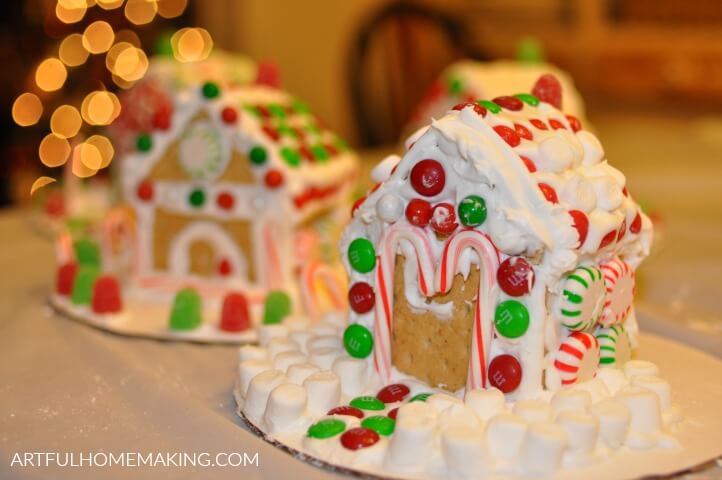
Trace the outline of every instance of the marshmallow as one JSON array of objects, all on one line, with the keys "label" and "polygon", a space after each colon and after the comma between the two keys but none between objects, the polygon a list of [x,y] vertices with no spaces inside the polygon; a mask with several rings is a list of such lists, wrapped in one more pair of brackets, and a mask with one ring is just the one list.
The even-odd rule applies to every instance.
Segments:
[{"label": "marshmallow", "polygon": [[442,393],[437,393],[428,397],[426,403],[430,405],[440,412],[453,405],[463,405],[463,401],[458,398],[452,396],[448,394]]},{"label": "marshmallow", "polygon": [[397,423],[407,418],[422,418],[431,423],[435,423],[438,416],[438,412],[433,406],[429,405],[425,402],[410,402],[402,405],[397,412]]},{"label": "marshmallow", "polygon": [[529,426],[527,433],[522,444],[520,456],[520,463],[527,472],[539,475],[547,475],[556,472],[560,466],[563,454],[567,444],[567,436],[565,430],[560,426],[549,423],[536,423]]},{"label": "marshmallow", "polygon": [[329,347],[336,348],[340,349],[342,346],[341,337],[337,335],[322,335],[311,337],[307,343],[307,349],[310,351],[319,348]]},{"label": "marshmallow", "polygon": [[669,382],[656,376],[639,375],[633,377],[631,383],[636,386],[642,387],[652,391],[658,396],[660,405],[661,411],[665,411],[671,407],[671,388]]},{"label": "marshmallow", "polygon": [[627,431],[630,421],[630,413],[628,408],[620,402],[614,399],[610,398],[596,404],[591,409],[592,413],[597,417],[599,424],[599,437],[610,449],[618,449],[625,441]]},{"label": "marshmallow", "polygon": [[485,436],[487,444],[493,456],[509,459],[514,458],[518,453],[527,430],[527,422],[522,418],[516,415],[510,414],[501,414],[494,417],[489,420],[485,431]]},{"label": "marshmallow", "polygon": [[265,422],[269,432],[273,434],[293,426],[302,417],[306,407],[307,398],[305,389],[299,385],[289,383],[285,383],[278,386],[272,390],[268,399],[264,417]]},{"label": "marshmallow", "polygon": [[546,172],[561,172],[570,167],[574,160],[575,153],[571,146],[559,135],[554,135],[542,140],[539,145],[539,155],[537,163],[540,170]]},{"label": "marshmallow", "polygon": [[244,361],[253,359],[256,360],[265,360],[269,358],[268,351],[264,348],[256,346],[250,345],[246,345],[238,348],[238,353],[239,363]]},{"label": "marshmallow", "polygon": [[317,415],[324,414],[339,403],[341,394],[340,381],[338,376],[332,372],[328,371],[322,371],[311,375],[304,380],[303,386],[306,390],[308,398],[308,408],[310,412]]},{"label": "marshmallow", "polygon": [[569,453],[576,455],[588,455],[592,453],[596,443],[599,430],[599,422],[595,416],[589,413],[578,411],[572,411],[569,410],[561,412],[557,418],[556,423],[565,430],[568,440]]},{"label": "marshmallow", "polygon": [[297,363],[289,366],[286,372],[289,382],[295,384],[302,385],[305,380],[310,376],[320,371],[320,369],[318,366],[308,363]]},{"label": "marshmallow", "polygon": [[285,325],[281,324],[271,324],[269,325],[260,325],[257,330],[258,330],[258,337],[260,346],[267,347],[269,342],[272,338],[283,337],[287,337],[289,333],[289,329]]},{"label": "marshmallow", "polygon": [[609,397],[610,395],[609,391],[605,384],[602,380],[595,378],[593,379],[573,385],[572,390],[578,391],[582,391],[590,395],[591,401],[592,404]]},{"label": "marshmallow", "polygon": [[[430,459],[434,452],[434,434],[435,424],[423,416],[407,415],[397,419],[394,433],[390,440],[384,464],[391,470],[411,470],[424,471],[424,460]],[[404,407],[399,409],[400,414]]]},{"label": "marshmallow", "polygon": [[316,336],[329,335],[339,335],[339,328],[333,324],[325,323],[318,323],[310,328],[311,333]]},{"label": "marshmallow", "polygon": [[333,362],[332,371],[337,374],[341,381],[341,388],[343,393],[350,397],[355,397],[363,394],[368,380],[369,371],[368,364],[365,360],[345,356],[341,356]]},{"label": "marshmallow", "polygon": [[307,330],[300,331],[295,331],[289,334],[289,339],[295,343],[297,348],[304,353],[308,353],[307,343],[312,336],[311,332]]},{"label": "marshmallow", "polygon": [[344,328],[348,322],[348,318],[347,314],[343,311],[339,311],[333,310],[325,313],[322,317],[321,323],[331,325],[339,329]]},{"label": "marshmallow", "polygon": [[587,391],[575,389],[564,389],[555,393],[551,401],[551,408],[555,417],[565,411],[574,411],[585,412],[589,410],[592,402],[591,396]]},{"label": "marshmallow", "polygon": [[297,350],[296,346],[289,338],[285,337],[276,337],[271,339],[268,343],[267,347],[269,351],[271,357],[274,358],[279,354],[283,352],[289,351],[293,351]]},{"label": "marshmallow", "polygon": [[275,356],[273,362],[274,368],[281,371],[286,372],[290,365],[302,363],[306,361],[306,356],[300,352],[296,350],[290,350],[279,353]]},{"label": "marshmallow", "polygon": [[481,428],[481,422],[471,408],[462,403],[453,403],[446,406],[444,410],[440,412],[438,419],[438,425],[442,431],[459,427],[472,428],[479,432]]},{"label": "marshmallow", "polygon": [[549,404],[541,400],[533,399],[529,399],[525,400],[520,400],[516,402],[512,409],[512,413],[521,417],[530,422],[541,422],[548,421],[551,417],[551,408]]},{"label": "marshmallow", "polygon": [[475,427],[457,426],[444,431],[441,436],[441,448],[447,467],[454,477],[469,478],[479,478],[493,470],[493,460],[484,447],[482,438]]},{"label": "marshmallow", "polygon": [[253,359],[243,361],[239,365],[239,389],[242,396],[245,397],[248,389],[248,385],[255,376],[264,371],[273,369],[271,362],[269,360]]},{"label": "marshmallow", "polygon": [[624,372],[627,378],[631,379],[636,376],[640,375],[649,376],[655,376],[659,374],[659,368],[653,363],[648,361],[640,360],[629,360],[624,366]]},{"label": "marshmallow", "polygon": [[583,154],[582,165],[587,166],[591,166],[600,162],[604,157],[604,153],[602,145],[596,136],[588,131],[583,130],[576,133],[577,138],[580,142],[583,148]]},{"label": "marshmallow", "polygon": [[656,393],[648,389],[636,386],[632,386],[624,389],[617,394],[617,399],[627,406],[631,414],[630,429],[642,433],[658,433],[661,427],[661,416],[659,399]]},{"label": "marshmallow", "polygon": [[265,411],[268,398],[271,391],[279,385],[286,382],[287,378],[283,373],[274,369],[264,371],[253,377],[248,386],[246,398],[243,408],[243,412],[253,421],[259,420]]},{"label": "marshmallow", "polygon": [[304,331],[308,329],[309,325],[309,321],[308,317],[301,315],[292,315],[284,319],[283,324],[291,332],[300,331]]},{"label": "marshmallow", "polygon": [[309,350],[309,362],[319,366],[323,370],[330,370],[334,362],[341,354],[340,349],[328,347],[323,347]]},{"label": "marshmallow", "polygon": [[486,421],[495,416],[503,412],[505,408],[505,398],[503,393],[499,390],[495,388],[487,389],[475,389],[466,393],[464,401],[476,414],[481,421]]},{"label": "marshmallow", "polygon": [[600,368],[597,372],[596,379],[604,383],[609,393],[612,395],[616,394],[619,390],[627,384],[627,379],[625,375],[621,370],[614,368]]}]

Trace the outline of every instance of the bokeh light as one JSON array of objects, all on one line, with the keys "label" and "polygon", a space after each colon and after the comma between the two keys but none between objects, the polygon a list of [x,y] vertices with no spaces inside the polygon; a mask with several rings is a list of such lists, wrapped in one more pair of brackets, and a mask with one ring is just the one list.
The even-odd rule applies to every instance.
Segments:
[{"label": "bokeh light", "polygon": [[36,83],[40,89],[48,92],[57,90],[61,88],[67,78],[67,72],[65,67],[59,59],[55,58],[47,58],[37,67],[35,77]]},{"label": "bokeh light", "polygon": [[12,111],[12,117],[16,124],[20,126],[28,126],[36,124],[41,117],[43,110],[43,106],[38,96],[32,93],[24,93],[17,97],[17,98],[13,104]]},{"label": "bokeh light", "polygon": [[110,24],[104,21],[95,21],[86,27],[82,37],[82,44],[90,53],[97,54],[105,52],[112,46],[114,39],[114,31]]},{"label": "bokeh light", "polygon": [[98,170],[89,167],[83,163],[83,158],[87,159],[88,162],[99,162],[100,154],[97,148],[93,145],[84,142],[77,145],[73,148],[71,164],[71,170],[74,175],[80,178],[85,178],[90,177],[96,174]]},{"label": "bokeh light", "polygon": [[132,23],[138,25],[142,25],[150,23],[154,18],[158,10],[158,6],[155,0],[128,0],[125,6],[124,12],[127,19]]},{"label": "bokeh light", "polygon": [[82,120],[80,114],[76,108],[70,105],[62,105],[55,110],[52,115],[50,121],[50,127],[52,132],[56,135],[67,139],[76,136],[82,125]]},{"label": "bokeh light", "polygon": [[81,105],[81,114],[83,119],[90,125],[107,125],[113,122],[119,116],[121,107],[119,100],[114,93],[106,91],[95,91],[88,94],[84,99]]},{"label": "bokeh light", "polygon": [[210,53],[213,47],[213,42],[211,36],[205,29],[199,28],[183,28],[176,32],[171,38],[171,45],[174,57],[181,62],[196,62],[206,59]]},{"label": "bokeh light", "polygon": [[158,6],[158,14],[162,17],[167,19],[176,17],[181,15],[184,11],[187,6],[187,0],[158,0],[157,4]]},{"label": "bokeh light", "polygon": [[41,176],[36,179],[33,183],[30,190],[31,197],[35,192],[41,188],[57,181],[53,178],[45,176]]},{"label": "bokeh light", "polygon": [[72,67],[81,65],[87,60],[89,53],[83,45],[83,36],[78,33],[74,33],[67,36],[61,43],[59,47],[59,59],[66,65]]},{"label": "bokeh light", "polygon": [[116,58],[112,72],[121,78],[126,81],[133,82],[141,79],[147,71],[148,67],[148,59],[144,51],[138,48],[131,46],[120,51]]},{"label": "bokeh light", "polygon": [[96,0],[98,6],[103,9],[106,10],[110,10],[115,9],[119,7],[123,4],[123,0]]},{"label": "bokeh light", "polygon": [[43,164],[49,167],[57,167],[62,165],[67,161],[71,151],[71,148],[68,140],[53,133],[50,133],[44,137],[39,146],[38,150],[40,159]]},{"label": "bokeh light", "polygon": [[116,32],[115,37],[115,43],[117,44],[123,42],[129,43],[136,47],[141,47],[141,42],[139,37],[135,31],[127,29],[121,29]]},{"label": "bokeh light", "polygon": [[87,10],[84,2],[80,2],[78,7],[66,7],[63,2],[58,2],[55,7],[55,13],[57,18],[62,22],[68,24],[77,23],[83,19]]},{"label": "bokeh light", "polygon": [[[110,140],[106,137],[102,135],[93,135],[87,139],[85,143],[94,146],[97,150],[99,156],[91,155],[85,155],[85,157],[81,151],[81,161],[87,166],[92,169],[101,170],[99,169],[106,168],[111,162],[114,155],[114,149]],[[99,159],[98,162],[93,163],[92,159]]]}]

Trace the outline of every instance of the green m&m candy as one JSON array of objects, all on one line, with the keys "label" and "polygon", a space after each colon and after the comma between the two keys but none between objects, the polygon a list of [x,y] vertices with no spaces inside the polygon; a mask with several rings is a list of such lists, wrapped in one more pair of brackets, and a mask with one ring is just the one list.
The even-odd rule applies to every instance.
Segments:
[{"label": "green m&m candy", "polygon": [[420,393],[413,396],[409,401],[410,402],[414,402],[419,401],[426,402],[427,400],[432,394],[433,393]]},{"label": "green m&m candy", "polygon": [[366,410],[379,411],[384,409],[386,405],[382,401],[375,397],[371,396],[361,396],[353,399],[349,404],[353,407],[358,408],[362,410]]},{"label": "green m&m candy", "polygon": [[375,431],[377,433],[384,436],[389,436],[394,432],[395,426],[395,420],[387,416],[380,415],[378,416],[373,416],[365,418],[361,423],[361,426]]},{"label": "green m&m candy", "polygon": [[99,270],[97,267],[90,265],[81,265],[76,275],[74,280],[71,298],[72,303],[78,305],[87,305],[91,303],[94,284],[99,275]]},{"label": "green m&m candy", "polygon": [[89,266],[99,268],[101,263],[101,259],[99,247],[97,243],[88,239],[81,239],[74,242],[73,248],[77,263],[82,266]]},{"label": "green m&m candy", "polygon": [[478,100],[477,103],[478,104],[484,107],[489,111],[495,114],[501,112],[501,107],[495,103],[491,101],[487,100]]},{"label": "green m&m candy", "polygon": [[373,337],[370,331],[362,325],[358,324],[351,324],[346,329],[344,333],[343,340],[345,348],[349,355],[355,358],[366,358],[373,351]]},{"label": "green m&m candy", "polygon": [[284,318],[291,313],[291,299],[285,291],[280,290],[270,291],[265,300],[263,318],[263,324],[277,324],[282,322]]},{"label": "green m&m candy", "polygon": [[196,290],[192,288],[184,288],[177,292],[173,302],[170,317],[170,328],[174,330],[191,330],[197,328],[202,323],[202,301],[200,296]]},{"label": "green m&m candy", "polygon": [[531,94],[527,93],[520,93],[513,95],[517,98],[521,100],[525,103],[531,106],[536,106],[540,103],[539,99],[535,96]]},{"label": "green m&m candy", "polygon": [[144,152],[149,151],[152,147],[153,142],[151,135],[145,133],[138,136],[136,140],[136,146],[139,151]]},{"label": "green m&m candy", "polygon": [[510,300],[500,303],[496,308],[494,321],[497,332],[501,335],[508,338],[517,338],[521,336],[527,331],[529,324],[529,313],[527,309],[521,302],[514,300]]},{"label": "green m&m candy", "polygon": [[308,428],[307,435],[309,437],[319,439],[326,439],[337,435],[341,433],[345,430],[346,426],[345,422],[334,418],[326,418],[315,423]]},{"label": "green m&m candy", "polygon": [[202,85],[202,93],[204,97],[208,99],[212,99],[218,97],[220,93],[220,89],[216,83],[208,81]]},{"label": "green m&m candy", "polygon": [[485,220],[487,216],[487,212],[485,200],[479,196],[475,195],[469,195],[460,202],[458,206],[459,219],[463,225],[471,227],[481,225]]},{"label": "green m&m candy", "polygon": [[255,146],[250,150],[249,155],[250,161],[255,165],[261,165],[265,163],[267,159],[267,153],[265,149],[261,146]]},{"label": "green m&m candy", "polygon": [[376,256],[373,244],[367,238],[357,238],[350,243],[347,254],[352,268],[359,273],[367,273],[374,269],[376,262]]},{"label": "green m&m candy", "polygon": [[189,202],[193,207],[197,208],[202,207],[205,202],[205,193],[200,189],[195,189],[190,193],[189,198]]}]

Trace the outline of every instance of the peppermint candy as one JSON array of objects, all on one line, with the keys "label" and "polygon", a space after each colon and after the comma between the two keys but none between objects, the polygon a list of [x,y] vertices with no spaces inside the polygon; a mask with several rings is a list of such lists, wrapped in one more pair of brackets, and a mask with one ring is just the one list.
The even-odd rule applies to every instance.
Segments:
[{"label": "peppermint candy", "polygon": [[600,327],[595,334],[600,346],[600,366],[605,367],[610,367],[621,368],[626,362],[630,360],[632,350],[630,340],[628,335],[622,324],[619,324],[608,327]]},{"label": "peppermint candy", "polygon": [[606,288],[602,273],[596,266],[579,266],[571,273],[565,277],[555,311],[555,315],[561,324],[572,331],[580,331],[588,329],[595,324],[603,310]]},{"label": "peppermint candy", "polygon": [[606,299],[602,313],[599,319],[599,323],[604,327],[622,323],[628,315],[631,309],[634,300],[635,284],[634,272],[628,264],[617,257],[601,265],[601,269],[604,276],[604,281],[606,288]]},{"label": "peppermint candy", "polygon": [[592,379],[599,365],[600,355],[599,344],[596,338],[590,333],[576,331],[571,333],[560,345],[555,355],[554,364],[553,364],[559,375],[562,385],[570,385]]}]

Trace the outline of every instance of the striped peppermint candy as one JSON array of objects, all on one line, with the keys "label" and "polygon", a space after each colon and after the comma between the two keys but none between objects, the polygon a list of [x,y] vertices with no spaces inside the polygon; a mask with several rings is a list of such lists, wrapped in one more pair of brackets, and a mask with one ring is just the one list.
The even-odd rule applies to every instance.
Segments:
[{"label": "striped peppermint candy", "polygon": [[632,349],[628,334],[622,324],[618,324],[608,327],[600,327],[596,332],[596,337],[600,345],[600,366],[607,367],[621,368],[631,357]]},{"label": "striped peppermint candy", "polygon": [[578,266],[573,272],[566,276],[562,286],[561,293],[558,298],[555,314],[560,323],[570,330],[575,331],[585,330],[594,325],[602,312],[604,306],[605,290],[605,284],[601,270],[595,266]]},{"label": "striped peppermint candy", "polygon": [[558,372],[562,385],[570,385],[578,382],[582,382],[593,378],[598,367],[600,357],[599,344],[596,338],[591,334],[584,332],[574,331],[561,343],[555,355],[554,366]]},{"label": "striped peppermint candy", "polygon": [[601,269],[604,276],[604,280],[606,288],[606,298],[604,306],[599,322],[604,327],[622,323],[630,312],[633,303],[635,290],[635,281],[634,272],[628,264],[617,257],[601,265]]}]

